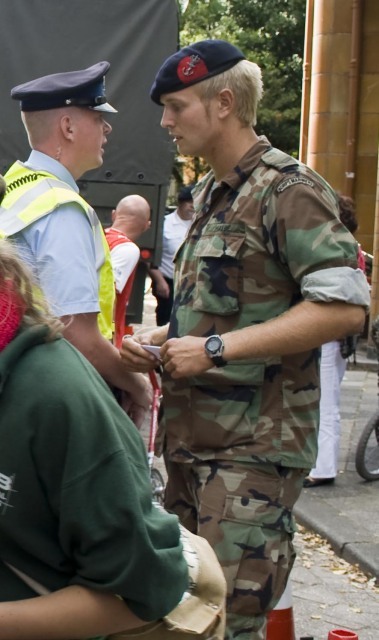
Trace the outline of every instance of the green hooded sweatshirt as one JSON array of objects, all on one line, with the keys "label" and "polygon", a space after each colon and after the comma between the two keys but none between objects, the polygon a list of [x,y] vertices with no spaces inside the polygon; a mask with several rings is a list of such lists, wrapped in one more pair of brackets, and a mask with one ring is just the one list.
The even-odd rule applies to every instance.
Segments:
[{"label": "green hooded sweatshirt", "polygon": [[139,432],[117,403],[109,389],[95,369],[75,348],[62,338],[46,343],[47,327],[37,326],[22,331],[0,354],[0,601],[18,600],[35,594],[4,562],[15,567],[52,591],[74,583],[120,595],[135,614],[147,622],[161,618],[177,605],[188,585],[188,569],[183,556],[177,518],[153,506],[145,446]]}]

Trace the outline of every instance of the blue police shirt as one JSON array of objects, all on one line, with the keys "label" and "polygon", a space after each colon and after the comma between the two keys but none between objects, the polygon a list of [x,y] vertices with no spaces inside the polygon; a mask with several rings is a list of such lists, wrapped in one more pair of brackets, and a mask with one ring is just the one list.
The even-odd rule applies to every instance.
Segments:
[{"label": "blue police shirt", "polygon": [[[14,236],[20,254],[32,268],[54,314],[58,316],[73,315],[89,312],[99,312],[98,275],[96,269],[95,248],[91,226],[79,205],[74,203],[63,205],[52,213],[45,216]],[[40,152],[33,150],[25,164],[30,169],[48,171],[69,185],[77,193],[78,188],[72,176],[64,166],[52,158]]]}]

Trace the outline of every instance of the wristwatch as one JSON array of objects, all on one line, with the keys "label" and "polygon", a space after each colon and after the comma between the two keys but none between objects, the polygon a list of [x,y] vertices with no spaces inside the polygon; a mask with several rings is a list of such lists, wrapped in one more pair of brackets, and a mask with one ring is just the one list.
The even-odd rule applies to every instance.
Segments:
[{"label": "wristwatch", "polygon": [[219,335],[213,335],[208,337],[204,345],[205,351],[208,356],[216,367],[220,367],[224,366],[228,363],[222,356],[224,349],[224,343],[222,339]]}]

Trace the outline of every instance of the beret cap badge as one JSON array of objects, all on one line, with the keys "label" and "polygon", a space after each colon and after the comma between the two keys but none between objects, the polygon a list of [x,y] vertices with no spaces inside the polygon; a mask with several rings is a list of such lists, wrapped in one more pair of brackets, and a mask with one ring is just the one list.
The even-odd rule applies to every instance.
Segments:
[{"label": "beret cap badge", "polygon": [[184,58],[179,62],[177,70],[178,78],[185,84],[201,78],[206,77],[208,73],[208,69],[204,61],[199,55],[194,54]]}]

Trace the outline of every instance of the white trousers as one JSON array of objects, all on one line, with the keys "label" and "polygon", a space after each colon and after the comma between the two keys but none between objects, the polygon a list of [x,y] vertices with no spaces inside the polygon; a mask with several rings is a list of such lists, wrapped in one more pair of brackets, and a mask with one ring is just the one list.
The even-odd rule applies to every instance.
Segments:
[{"label": "white trousers", "polygon": [[318,453],[315,468],[312,469],[309,475],[313,478],[332,478],[336,477],[338,469],[339,444],[340,440],[340,387],[346,368],[347,361],[341,357],[338,340],[322,345],[320,367],[320,386],[321,390],[320,405],[320,417],[318,439]]}]

